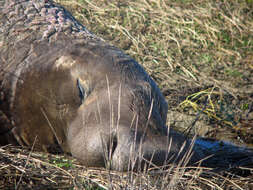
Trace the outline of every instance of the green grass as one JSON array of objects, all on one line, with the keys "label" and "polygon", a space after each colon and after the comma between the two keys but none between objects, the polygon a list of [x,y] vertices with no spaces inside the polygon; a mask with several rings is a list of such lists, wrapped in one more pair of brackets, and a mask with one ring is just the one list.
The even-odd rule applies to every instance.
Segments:
[{"label": "green grass", "polygon": [[50,160],[50,163],[56,166],[56,167],[68,169],[69,168],[74,168],[72,161],[68,159],[60,157],[59,158],[57,157],[54,159]]}]

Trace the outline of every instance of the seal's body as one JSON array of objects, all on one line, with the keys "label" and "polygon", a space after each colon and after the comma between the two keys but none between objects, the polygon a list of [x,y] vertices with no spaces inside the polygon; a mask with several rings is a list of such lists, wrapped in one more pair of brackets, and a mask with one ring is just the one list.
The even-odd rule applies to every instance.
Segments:
[{"label": "seal's body", "polygon": [[2,141],[15,142],[22,145],[34,146],[47,151],[62,151],[71,153],[87,166],[104,166],[109,162],[112,169],[124,170],[142,165],[142,157],[147,161],[152,160],[153,164],[161,165],[165,163],[169,156],[177,154],[185,140],[183,136],[171,131],[172,136],[168,137],[168,130],[165,125],[168,106],[166,101],[155,83],[138,63],[118,49],[105,42],[88,31],[72,17],[70,13],[60,6],[50,1],[42,0],[31,1],[27,0],[6,0],[0,4],[1,15],[0,26],[0,54],[1,70],[0,74],[1,96],[0,110],[1,112],[0,129],[2,136]]}]

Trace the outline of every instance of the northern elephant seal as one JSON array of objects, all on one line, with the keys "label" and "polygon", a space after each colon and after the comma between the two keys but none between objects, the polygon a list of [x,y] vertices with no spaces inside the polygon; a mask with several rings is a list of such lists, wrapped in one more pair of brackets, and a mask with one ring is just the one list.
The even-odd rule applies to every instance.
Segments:
[{"label": "northern elephant seal", "polygon": [[[170,131],[171,137],[167,137],[168,128],[166,126],[167,103],[156,84],[136,61],[115,47],[110,45],[88,31],[72,17],[70,13],[60,6],[50,1],[44,0],[31,1],[27,0],[6,0],[0,3],[1,11],[0,57],[1,65],[1,119],[2,142],[5,137],[6,142],[15,141],[19,144],[31,146],[36,138],[35,147],[48,151],[56,151],[60,150],[71,153],[87,166],[104,166],[109,162],[112,169],[125,170],[141,165],[144,158],[147,162],[151,160],[156,165],[163,165],[168,160],[175,161],[185,140],[183,136],[174,132]],[[170,158],[174,155],[174,159]]]},{"label": "northern elephant seal", "polygon": [[[152,165],[163,166],[169,163],[177,162],[185,158],[189,163],[193,163],[213,152],[201,150],[204,146],[200,143],[193,146],[193,156],[189,157],[191,140],[187,139],[182,135],[165,126],[168,106],[163,96],[155,83],[138,63],[120,50],[91,33],[77,21],[62,7],[49,0],[5,0],[0,2],[0,117],[0,143],[13,143],[35,147],[49,152],[62,151],[66,153],[70,153],[87,166],[107,167],[117,170],[128,170]],[[224,151],[223,157],[228,152]],[[216,160],[212,160],[216,165]],[[185,154],[188,150],[189,154]]]}]

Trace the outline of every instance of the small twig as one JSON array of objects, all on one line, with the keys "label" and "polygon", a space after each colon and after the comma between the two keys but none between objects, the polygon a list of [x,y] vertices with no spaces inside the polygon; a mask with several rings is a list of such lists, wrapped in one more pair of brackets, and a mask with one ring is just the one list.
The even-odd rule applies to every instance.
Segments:
[{"label": "small twig", "polygon": [[27,158],[24,168],[24,173],[23,171],[20,177],[16,187],[15,186],[15,190],[17,190],[21,181],[22,181],[23,176],[25,172],[25,170],[28,164],[30,157],[35,145],[37,138],[37,136],[36,136],[32,146],[31,149],[31,150],[28,155]]}]

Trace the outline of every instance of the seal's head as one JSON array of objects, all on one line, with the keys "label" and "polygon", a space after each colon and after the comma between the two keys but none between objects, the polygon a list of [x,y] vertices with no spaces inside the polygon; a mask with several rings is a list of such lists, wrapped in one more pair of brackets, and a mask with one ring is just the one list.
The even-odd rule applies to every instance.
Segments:
[{"label": "seal's head", "polygon": [[34,137],[38,136],[38,146],[48,150],[58,143],[63,151],[71,153],[87,166],[104,166],[109,165],[112,169],[123,170],[132,169],[141,166],[145,163],[158,165],[162,165],[168,161],[175,161],[185,139],[181,136],[172,132],[168,134],[168,130],[165,125],[167,109],[167,103],[156,85],[139,64],[119,50],[102,42],[98,43],[90,42],[86,44],[76,44],[68,48],[63,48],[60,52],[52,50],[47,60],[43,59],[37,59],[39,64],[35,64],[21,74],[23,82],[17,85],[15,104],[15,108],[18,118],[17,122],[19,127],[17,130],[25,144],[30,144],[34,141]]}]

